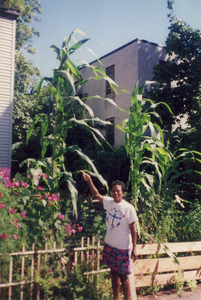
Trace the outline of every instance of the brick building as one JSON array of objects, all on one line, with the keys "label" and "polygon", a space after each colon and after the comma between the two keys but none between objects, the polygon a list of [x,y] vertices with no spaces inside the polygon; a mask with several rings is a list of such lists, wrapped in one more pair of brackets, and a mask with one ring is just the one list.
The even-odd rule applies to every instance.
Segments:
[{"label": "brick building", "polygon": [[[101,97],[108,97],[113,99],[118,106],[126,110],[128,110],[130,106],[132,93],[135,85],[138,81],[140,87],[146,81],[152,80],[153,74],[153,68],[156,64],[163,63],[171,58],[166,54],[165,47],[161,45],[137,38],[134,40],[111,52],[103,56],[99,60],[101,61],[102,65],[97,60],[92,62],[91,65],[99,66],[105,71],[107,75],[113,79],[121,88],[126,89],[129,93],[124,93],[120,91],[117,95],[112,91],[109,85],[103,80],[89,80],[83,88],[83,93],[85,93],[89,96],[99,95]],[[96,117],[98,117],[103,120],[108,120],[115,124],[122,124],[122,121],[128,117],[128,115],[109,103],[98,99],[94,99],[87,102],[93,110]],[[117,146],[124,144],[124,133],[113,126],[107,126],[105,135],[112,145]],[[81,71],[83,78],[90,78],[92,71],[88,68],[83,68]]]}]

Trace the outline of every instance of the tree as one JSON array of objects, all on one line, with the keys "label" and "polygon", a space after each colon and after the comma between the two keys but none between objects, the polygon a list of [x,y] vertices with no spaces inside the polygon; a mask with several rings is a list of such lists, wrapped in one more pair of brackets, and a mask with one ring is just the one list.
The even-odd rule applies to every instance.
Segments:
[{"label": "tree", "polygon": [[[183,147],[201,152],[201,146],[200,142],[201,138],[201,88],[201,34],[200,30],[192,28],[183,21],[176,18],[174,14],[174,0],[167,1],[169,12],[168,16],[170,24],[168,36],[166,42],[166,51],[173,58],[169,61],[155,66],[154,71],[154,80],[158,82],[159,88],[150,93],[149,97],[157,102],[163,101],[167,103],[172,110],[174,115],[172,117],[167,110],[163,110],[159,107],[158,111],[163,120],[163,128],[166,132],[166,137],[169,141],[171,151]],[[182,128],[179,124],[180,119],[185,116],[187,118],[186,125],[186,129]],[[172,127],[175,123],[179,127],[172,133]],[[195,182],[200,179],[195,180],[195,178],[192,180]]]},{"label": "tree", "polygon": [[152,97],[159,100],[163,99],[171,108],[174,114],[173,119],[169,116],[165,115],[167,121],[171,120],[171,124],[167,124],[168,122],[163,126],[170,130],[170,126],[178,121],[181,116],[186,115],[188,118],[186,123],[192,127],[195,127],[194,117],[200,113],[200,95],[201,73],[201,34],[200,30],[194,30],[182,20],[178,20],[174,15],[173,6],[174,1],[168,1],[168,8],[172,11],[168,15],[170,23],[169,32],[166,42],[166,50],[169,55],[173,57],[172,60],[155,66],[154,71],[154,79],[159,83],[160,87],[157,91],[154,91],[154,95]]}]

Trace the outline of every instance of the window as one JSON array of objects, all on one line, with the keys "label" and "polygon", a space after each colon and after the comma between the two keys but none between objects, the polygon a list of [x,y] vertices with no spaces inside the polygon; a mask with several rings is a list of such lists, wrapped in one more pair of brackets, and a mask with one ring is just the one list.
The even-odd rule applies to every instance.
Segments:
[{"label": "window", "polygon": [[[106,96],[111,98],[114,99],[114,96],[115,94],[109,83],[106,80]],[[115,73],[115,66],[113,65],[107,68],[106,69],[106,75],[112,79],[113,80],[115,80],[114,71]]]},{"label": "window", "polygon": [[114,133],[115,127],[115,118],[109,118],[105,120],[108,121],[112,124],[110,125],[106,125],[106,137],[107,141],[111,144],[110,145],[114,146],[115,136],[115,131]]}]

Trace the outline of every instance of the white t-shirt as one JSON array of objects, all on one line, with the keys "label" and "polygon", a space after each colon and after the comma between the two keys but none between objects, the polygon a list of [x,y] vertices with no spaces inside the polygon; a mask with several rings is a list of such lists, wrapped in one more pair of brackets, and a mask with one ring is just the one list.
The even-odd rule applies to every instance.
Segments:
[{"label": "white t-shirt", "polygon": [[110,197],[106,196],[103,199],[103,205],[105,210],[107,210],[106,222],[107,230],[105,238],[105,242],[109,245],[118,249],[126,250],[131,248],[131,243],[132,243],[129,225],[130,224],[137,221],[138,220],[135,209],[131,204],[126,201],[122,199],[122,201],[118,203],[114,202],[114,199]]}]

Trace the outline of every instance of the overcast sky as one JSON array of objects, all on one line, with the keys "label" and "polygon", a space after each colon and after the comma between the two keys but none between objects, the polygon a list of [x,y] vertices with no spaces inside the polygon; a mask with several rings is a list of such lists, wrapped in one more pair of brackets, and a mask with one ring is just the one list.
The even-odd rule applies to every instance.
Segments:
[{"label": "overcast sky", "polygon": [[[33,43],[37,50],[37,55],[25,55],[35,62],[36,66],[40,68],[43,76],[52,76],[52,69],[58,66],[58,62],[56,59],[56,54],[50,47],[53,43],[60,47],[65,36],[69,35],[75,28],[82,30],[91,40],[85,45],[95,52],[98,57],[102,56],[127,43],[137,38],[141,38],[153,42],[164,45],[168,32],[168,28],[169,24],[167,16],[169,12],[166,0],[56,0],[40,0],[42,7],[42,12],[39,16],[42,22],[32,24],[42,35],[38,38],[34,38]],[[179,19],[183,20],[193,28],[201,30],[201,0],[175,0],[175,13]],[[89,62],[94,60],[95,58],[92,54],[85,50],[80,50],[72,59],[75,61],[79,59],[83,59]],[[83,38],[83,36],[76,34],[78,40]]]}]

